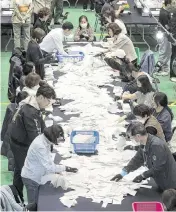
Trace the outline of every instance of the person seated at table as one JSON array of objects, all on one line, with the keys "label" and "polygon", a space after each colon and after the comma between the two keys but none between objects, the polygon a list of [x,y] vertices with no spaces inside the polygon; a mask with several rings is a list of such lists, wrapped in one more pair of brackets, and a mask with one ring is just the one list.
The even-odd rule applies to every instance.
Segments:
[{"label": "person seated at table", "polygon": [[35,28],[32,33],[32,37],[29,43],[27,51],[27,61],[33,62],[35,65],[35,70],[36,72],[41,78],[43,80],[45,75],[44,66],[44,64],[49,63],[53,58],[53,56],[49,54],[46,55],[46,57],[44,57],[39,45],[44,37],[45,36],[45,32],[40,28]]},{"label": "person seated at table", "polygon": [[149,79],[151,84],[152,84],[152,79],[148,73],[144,72],[141,71],[132,64],[130,64],[129,69],[130,71],[131,69],[131,76],[132,80],[126,84],[125,85],[123,89],[123,92],[128,92],[132,94],[133,93],[137,92],[138,89],[137,82],[138,77],[142,75],[146,75]]},{"label": "person seated at table", "polygon": [[11,1],[12,3],[11,8],[13,8],[12,21],[14,37],[14,48],[21,48],[21,34],[23,30],[23,46],[26,52],[28,44],[28,43],[30,39],[30,32],[31,18],[33,10],[33,7],[32,0],[13,0]]},{"label": "person seated at table", "polygon": [[73,168],[61,165],[56,165],[53,160],[51,156],[51,145],[53,144],[57,145],[59,142],[63,142],[64,138],[64,133],[62,127],[58,125],[53,125],[45,128],[43,134],[40,135],[35,138],[31,144],[29,148],[21,174],[23,182],[27,190],[28,205],[29,204],[35,203],[37,204],[39,189],[39,185],[41,184],[41,180],[44,175],[53,174],[58,174],[63,172],[65,172],[63,171],[76,173],[78,170],[75,168]]},{"label": "person seated at table", "polygon": [[164,206],[164,210],[167,211],[176,211],[176,190],[174,189],[167,189],[169,190],[165,190],[162,195],[162,202]]},{"label": "person seated at table", "polygon": [[94,39],[94,32],[90,25],[88,21],[88,18],[87,17],[83,15],[84,16],[80,16],[79,21],[79,26],[76,31],[74,35],[74,41],[93,41]]},{"label": "person seated at table", "polygon": [[22,91],[23,91],[27,92],[29,96],[35,95],[33,96],[35,96],[37,91],[40,86],[39,84],[41,80],[40,76],[38,74],[34,73],[30,73],[30,75],[29,73],[25,79],[25,86]]},{"label": "person seated at table", "polygon": [[107,28],[108,29],[108,33],[112,39],[112,45],[110,45],[109,50],[112,51],[116,51],[117,49],[121,49],[125,51],[126,57],[134,64],[138,63],[137,62],[137,57],[134,46],[132,42],[129,37],[122,33],[122,29],[115,23],[110,23]]},{"label": "person seated at table", "polygon": [[116,18],[114,9],[113,11],[108,11],[110,10],[106,11],[103,15],[103,16],[107,22],[107,25],[108,27],[108,24],[113,23],[115,23],[121,28],[122,32],[120,32],[126,35],[127,34],[127,30],[125,25],[121,19],[117,18]]},{"label": "person seated at table", "polygon": [[128,92],[124,92],[122,95],[122,99],[125,100],[136,100],[137,102],[137,104],[144,104],[150,107],[152,107],[153,96],[155,91],[150,82],[148,77],[146,75],[142,75],[137,78],[137,86],[138,88],[136,92],[131,94]]},{"label": "person seated at table", "polygon": [[[133,113],[135,116],[137,120],[137,121],[141,122],[145,126],[147,133],[151,133],[149,134],[154,135],[165,141],[165,137],[161,126],[157,119],[152,115],[153,110],[147,106],[143,104],[139,104],[141,105],[137,105],[133,110]],[[139,148],[139,146],[127,145],[129,146],[124,147],[124,150],[136,150],[136,152]]]},{"label": "person seated at table", "polygon": [[49,8],[45,7],[41,9],[40,9],[38,13],[38,17],[34,25],[33,29],[37,28],[41,28],[45,33],[46,34],[48,34],[50,30],[49,30],[47,22],[48,18],[49,18],[50,12]]},{"label": "person seated at table", "polygon": [[172,136],[172,121],[174,117],[174,116],[171,109],[168,106],[168,99],[166,94],[161,92],[156,92],[153,97],[153,102],[154,112],[153,114],[157,119],[161,125],[165,136],[165,139],[167,142],[171,140]]},{"label": "person seated at table", "polygon": [[48,53],[52,53],[58,51],[58,53],[63,55],[67,55],[67,54],[64,50],[63,45],[63,41],[70,35],[71,35],[73,28],[73,24],[70,22],[65,22],[62,26],[62,28],[57,28],[52,30],[46,35],[41,43],[40,42],[40,47],[44,53],[44,54]]},{"label": "person seated at table", "polygon": [[133,111],[133,114],[136,116],[137,120],[144,124],[145,128],[146,128],[147,132],[153,135],[155,135],[161,139],[165,141],[165,136],[163,132],[163,130],[160,124],[156,118],[152,115],[153,110],[151,108],[144,104],[136,105]]},{"label": "person seated at table", "polygon": [[134,157],[130,161],[122,170],[119,174],[115,175],[111,180],[117,182],[121,180],[124,176],[130,173],[145,165],[148,169],[133,179],[133,183],[140,183],[144,180],[149,178],[153,178],[158,187],[158,189],[163,191],[172,188],[176,189],[176,163],[173,157],[171,152],[168,147],[166,142],[159,138],[155,136],[148,133],[145,127],[142,123],[138,122],[132,122],[128,127],[126,132],[129,137],[134,139],[140,146]]}]

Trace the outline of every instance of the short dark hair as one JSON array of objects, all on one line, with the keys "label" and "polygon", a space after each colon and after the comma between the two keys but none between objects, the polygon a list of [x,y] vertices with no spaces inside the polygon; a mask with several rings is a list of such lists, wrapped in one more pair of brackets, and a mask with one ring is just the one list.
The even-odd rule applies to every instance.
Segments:
[{"label": "short dark hair", "polygon": [[46,34],[44,30],[40,28],[35,28],[32,32],[32,37],[33,39],[42,40],[42,38],[44,38]]},{"label": "short dark hair", "polygon": [[138,81],[141,83],[141,87],[137,89],[139,90],[137,91],[143,92],[141,93],[146,94],[150,92],[154,92],[155,91],[151,84],[147,75],[142,75],[138,77],[137,80]]},{"label": "short dark hair", "polygon": [[90,27],[87,16],[83,15],[79,17],[79,26],[81,30],[81,28],[80,23],[82,19],[86,19],[86,20],[88,24],[87,23],[87,28],[89,28]]},{"label": "short dark hair", "polygon": [[38,17],[40,18],[44,18],[42,17],[47,16],[51,13],[50,12],[49,8],[45,7],[43,8],[41,8],[38,12]]},{"label": "short dark hair", "polygon": [[169,190],[165,190],[162,195],[162,201],[166,207],[168,211],[175,211],[176,209],[176,190],[174,189],[167,189]]},{"label": "short dark hair", "polygon": [[23,74],[26,76],[33,71],[34,65],[35,67],[34,63],[29,61],[30,62],[26,62],[23,67]]},{"label": "short dark hair", "polygon": [[133,109],[133,113],[135,116],[139,116],[143,118],[146,116],[149,117],[152,113],[151,107],[150,109],[147,105],[143,104],[140,104],[134,107],[136,108]]},{"label": "short dark hair", "polygon": [[70,22],[65,22],[64,24],[63,22],[62,29],[64,30],[68,30],[66,29],[71,30],[74,28],[72,23]]},{"label": "short dark hair", "polygon": [[44,130],[44,134],[49,141],[55,144],[57,144],[57,139],[61,137],[64,138],[64,133],[63,128],[59,125],[53,124],[55,125],[49,126],[51,127],[46,127]]},{"label": "short dark hair", "polygon": [[122,31],[122,30],[119,26],[118,24],[114,23],[110,23],[107,28],[109,29],[107,30],[111,29],[113,33],[113,35],[117,35],[121,33]]},{"label": "short dark hair", "polygon": [[26,91],[22,91],[18,93],[15,100],[17,105],[18,104],[23,100],[26,99],[29,95]]},{"label": "short dark hair", "polygon": [[39,84],[40,86],[37,91],[36,96],[40,96],[41,95],[46,98],[49,99],[56,99],[56,94],[53,88],[46,83],[41,83],[43,84]]},{"label": "short dark hair", "polygon": [[137,135],[138,134],[143,135],[141,136],[147,135],[147,132],[145,126],[140,122],[136,122],[138,121],[130,123],[127,129],[127,134],[133,136]]},{"label": "short dark hair", "polygon": [[163,107],[167,109],[171,116],[172,121],[174,117],[174,116],[171,109],[168,107],[168,99],[166,94],[162,92],[156,92],[153,97],[154,97],[154,101],[157,106],[161,105]]},{"label": "short dark hair", "polygon": [[39,83],[41,79],[41,77],[37,74],[33,72],[31,73],[30,73],[26,76],[25,81],[26,88],[27,87],[32,88],[37,85],[39,85]]}]

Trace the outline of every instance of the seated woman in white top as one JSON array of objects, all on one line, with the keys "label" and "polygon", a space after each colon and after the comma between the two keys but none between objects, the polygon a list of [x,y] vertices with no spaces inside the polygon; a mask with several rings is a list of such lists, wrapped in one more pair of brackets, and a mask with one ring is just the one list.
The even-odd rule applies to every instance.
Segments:
[{"label": "seated woman in white top", "polygon": [[53,174],[58,174],[65,171],[68,172],[72,172],[74,173],[78,171],[76,168],[72,168],[61,165],[56,165],[53,160],[51,156],[51,148],[52,144],[58,144],[58,143],[60,139],[60,142],[64,140],[64,133],[62,127],[58,125],[53,125],[44,129],[44,133],[35,138],[31,145],[30,145],[21,174],[23,182],[27,190],[28,204],[37,204],[39,187],[41,180],[44,175]]},{"label": "seated woman in white top", "polygon": [[109,49],[111,51],[117,51],[115,50],[120,49],[124,50],[125,53],[127,58],[134,64],[138,63],[137,62],[137,57],[134,46],[132,42],[129,37],[122,33],[122,29],[115,23],[110,23],[107,28],[108,29],[108,33],[112,39],[113,42]]},{"label": "seated woman in white top", "polygon": [[137,104],[144,104],[150,107],[152,107],[153,97],[155,91],[152,86],[150,82],[148,77],[146,75],[142,75],[137,78],[137,84],[138,90],[134,93],[130,94],[129,92],[124,92],[122,96],[123,101],[124,100],[128,99],[132,100],[136,100],[137,102]]},{"label": "seated woman in white top", "polygon": [[103,14],[103,15],[105,19],[108,23],[108,24],[112,23],[116,23],[121,29],[122,31],[120,32],[126,35],[127,34],[127,30],[125,25],[123,21],[121,19],[117,18],[116,17],[115,12],[113,9],[112,11],[108,11]]}]

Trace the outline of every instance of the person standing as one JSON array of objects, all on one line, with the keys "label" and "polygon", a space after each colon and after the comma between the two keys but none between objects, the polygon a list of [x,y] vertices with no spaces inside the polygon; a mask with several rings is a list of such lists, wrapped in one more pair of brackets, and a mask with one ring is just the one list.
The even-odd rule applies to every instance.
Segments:
[{"label": "person standing", "polygon": [[120,180],[126,175],[131,172],[136,170],[142,166],[147,166],[148,170],[144,172],[138,176],[133,179],[133,182],[138,183],[139,183],[148,178],[151,177],[154,179],[159,188],[159,189],[164,190],[172,188],[176,188],[176,163],[171,152],[168,147],[166,143],[166,142],[159,138],[147,133],[145,127],[142,123],[138,122],[132,122],[134,123],[130,124],[127,130],[127,134],[131,137],[133,137],[136,142],[140,143],[140,145],[141,145],[136,154],[124,168],[123,168],[121,173],[114,176],[111,180],[116,182]]},{"label": "person standing", "polygon": [[[83,9],[85,12],[88,11],[88,5],[89,1],[88,0],[84,0],[83,3]],[[94,4],[94,0],[90,0],[90,10],[93,11],[94,11],[95,5]]]},{"label": "person standing", "polygon": [[20,105],[19,108],[14,115],[12,120],[10,132],[11,143],[10,144],[14,157],[15,165],[14,175],[13,180],[13,184],[17,189],[21,198],[23,199],[23,184],[21,176],[21,171],[29,148],[32,142],[38,135],[42,133],[45,127],[45,124],[42,117],[41,110],[42,110],[48,107],[56,97],[55,91],[49,85],[45,83],[45,84],[41,85],[38,90],[36,94],[36,96],[30,96],[23,101]]},{"label": "person standing", "polygon": [[32,0],[12,0],[11,5],[11,6],[14,10],[13,11],[12,17],[12,21],[14,36],[14,48],[21,48],[21,35],[23,31],[23,46],[26,51],[27,49],[28,43],[30,39],[30,32],[31,20],[31,16],[33,11],[33,7]]},{"label": "person standing", "polygon": [[62,17],[63,17],[63,0],[52,0],[50,10],[50,14],[51,12],[49,20],[50,23],[53,18],[54,20],[54,24],[60,24],[59,22],[59,18]]}]

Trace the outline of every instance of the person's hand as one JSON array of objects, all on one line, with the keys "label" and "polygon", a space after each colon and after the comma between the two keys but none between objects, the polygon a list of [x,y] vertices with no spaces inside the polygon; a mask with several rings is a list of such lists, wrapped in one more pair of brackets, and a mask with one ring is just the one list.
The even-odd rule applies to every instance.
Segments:
[{"label": "person's hand", "polygon": [[142,177],[144,176],[140,175],[133,179],[133,182],[138,183],[143,182],[141,181],[145,179]]},{"label": "person's hand", "polygon": [[88,34],[84,33],[81,35],[86,38],[89,38]]},{"label": "person's hand", "polygon": [[48,54],[45,58],[46,61],[50,61],[53,60],[53,56],[50,54]]},{"label": "person's hand", "polygon": [[111,181],[115,181],[116,182],[120,181],[123,177],[121,174],[118,174],[114,176],[111,180]]},{"label": "person's hand", "polygon": [[128,145],[124,147],[124,150],[134,150],[132,145]]},{"label": "person's hand", "polygon": [[79,170],[76,168],[66,167],[66,172],[70,172],[75,173]]},{"label": "person's hand", "polygon": [[124,6],[120,5],[119,7],[119,11],[123,11],[124,10]]}]

